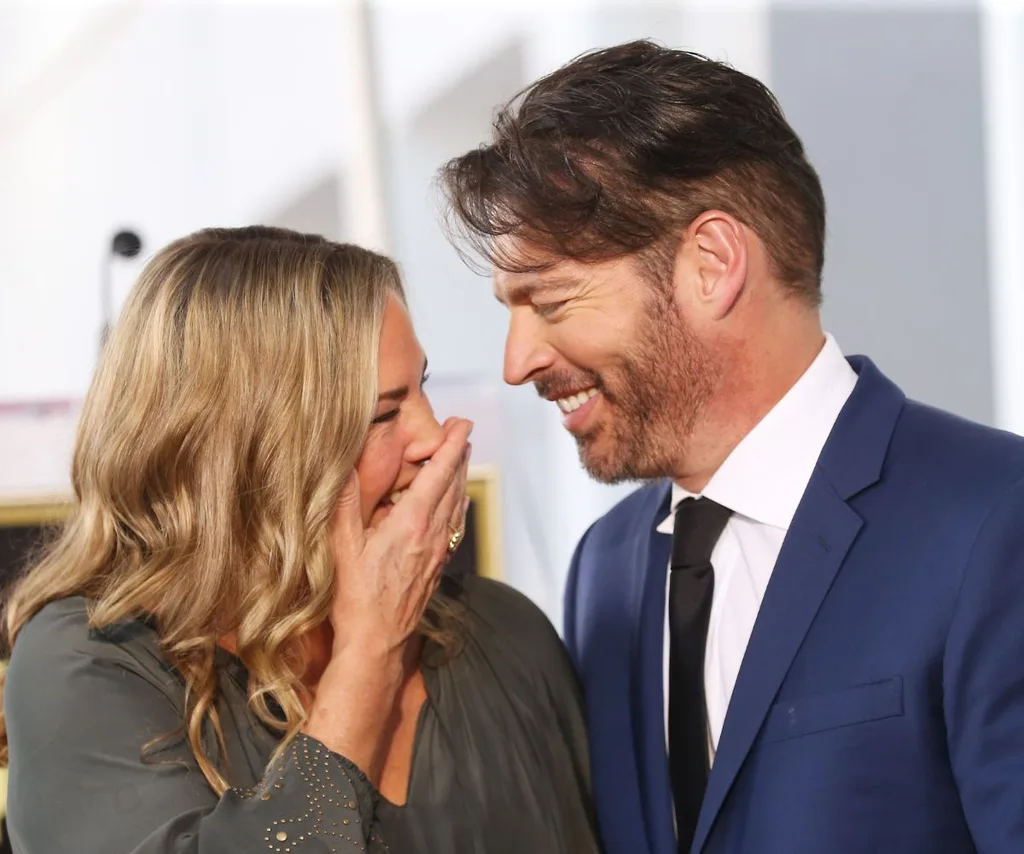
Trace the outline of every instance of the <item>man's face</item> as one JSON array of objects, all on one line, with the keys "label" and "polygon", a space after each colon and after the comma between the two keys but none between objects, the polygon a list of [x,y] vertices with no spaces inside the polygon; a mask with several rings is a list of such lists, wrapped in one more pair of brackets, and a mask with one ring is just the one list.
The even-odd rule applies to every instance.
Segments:
[{"label": "man's face", "polygon": [[606,483],[674,476],[684,466],[688,440],[716,384],[719,372],[714,357],[691,331],[673,298],[670,282],[657,283],[632,257],[591,264],[563,260],[549,269],[534,273],[494,273],[495,296],[509,308],[510,320],[505,352],[504,375],[506,382],[516,385],[532,382],[541,396],[558,403],[564,425],[577,440],[582,464],[594,478]]}]

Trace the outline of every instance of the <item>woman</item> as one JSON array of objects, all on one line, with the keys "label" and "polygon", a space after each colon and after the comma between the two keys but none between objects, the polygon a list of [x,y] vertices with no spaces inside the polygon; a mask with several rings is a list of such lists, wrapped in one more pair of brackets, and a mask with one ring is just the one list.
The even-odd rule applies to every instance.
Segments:
[{"label": "woman", "polygon": [[165,248],[147,265],[108,342],[83,410],[72,467],[77,509],[61,536],[12,593],[5,629],[13,650],[2,693],[10,768],[9,827],[15,850],[24,854],[160,854],[283,851],[596,852],[583,724],[576,684],[556,634],[534,606],[506,587],[474,577],[457,586],[440,571],[461,538],[470,424],[457,418],[438,426],[422,389],[427,364],[409,320],[397,271],[389,260],[364,250],[272,228],[200,231]]}]

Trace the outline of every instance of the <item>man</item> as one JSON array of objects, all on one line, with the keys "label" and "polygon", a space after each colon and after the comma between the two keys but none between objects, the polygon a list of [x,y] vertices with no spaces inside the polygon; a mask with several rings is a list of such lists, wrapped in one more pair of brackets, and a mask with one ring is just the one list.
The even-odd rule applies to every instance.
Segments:
[{"label": "man", "polygon": [[[1024,852],[1024,441],[910,401],[867,358],[846,358],[820,325],[819,308],[826,210],[818,178],[770,92],[756,80],[703,57],[639,41],[585,55],[536,83],[497,116],[492,143],[449,163],[442,174],[456,220],[494,264],[495,294],[510,310],[504,377],[558,403],[587,470],[600,481],[652,480],[597,522],[581,540],[570,570],[565,601],[565,639],[582,679],[591,727],[591,755],[599,820],[608,854],[687,852],[777,854]],[[892,212],[892,240],[899,241],[899,212]]]}]

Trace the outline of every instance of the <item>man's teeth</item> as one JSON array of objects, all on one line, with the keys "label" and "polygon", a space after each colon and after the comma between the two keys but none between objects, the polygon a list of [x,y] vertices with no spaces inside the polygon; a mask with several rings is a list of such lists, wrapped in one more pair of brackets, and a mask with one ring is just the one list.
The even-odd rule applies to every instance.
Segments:
[{"label": "man's teeth", "polygon": [[390,502],[396,505],[405,493],[405,489],[391,493],[389,497]]},{"label": "man's teeth", "polygon": [[594,387],[569,397],[558,399],[557,404],[562,411],[567,414],[573,412],[589,400],[595,396],[599,391],[595,388]]}]

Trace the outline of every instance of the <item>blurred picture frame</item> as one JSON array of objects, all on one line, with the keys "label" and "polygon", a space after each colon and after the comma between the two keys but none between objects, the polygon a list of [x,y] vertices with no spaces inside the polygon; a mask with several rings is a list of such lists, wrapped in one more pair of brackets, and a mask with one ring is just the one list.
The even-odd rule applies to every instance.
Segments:
[{"label": "blurred picture frame", "polygon": [[8,585],[20,575],[26,565],[42,546],[50,534],[61,524],[71,511],[70,497],[62,492],[47,495],[5,496],[0,497],[0,591],[5,591]]},{"label": "blurred picture frame", "polygon": [[500,495],[501,487],[498,467],[491,465],[470,466],[467,487],[467,493],[470,503],[466,520],[466,541],[455,557],[464,550],[471,563],[466,571],[480,576],[497,580],[503,580]]}]

